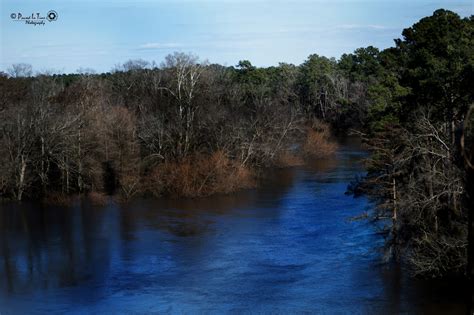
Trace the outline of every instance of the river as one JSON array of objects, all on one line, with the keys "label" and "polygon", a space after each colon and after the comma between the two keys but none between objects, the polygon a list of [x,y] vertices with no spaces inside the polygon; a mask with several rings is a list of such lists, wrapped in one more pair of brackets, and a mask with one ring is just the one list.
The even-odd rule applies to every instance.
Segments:
[{"label": "river", "polygon": [[365,220],[353,221],[349,219],[373,208],[365,197],[355,198],[344,194],[348,183],[364,171],[361,161],[366,155],[357,145],[345,143],[334,158],[315,161],[309,165],[271,172],[258,188],[229,195],[197,199],[138,200],[126,205],[110,204],[103,208],[83,202],[68,208],[27,204],[6,204],[0,207],[0,314],[68,313],[72,314],[175,313],[265,313],[396,314],[400,313],[449,314],[464,314],[465,310],[458,289],[453,289],[451,284],[412,280],[399,266],[382,263],[383,239],[373,224]]}]

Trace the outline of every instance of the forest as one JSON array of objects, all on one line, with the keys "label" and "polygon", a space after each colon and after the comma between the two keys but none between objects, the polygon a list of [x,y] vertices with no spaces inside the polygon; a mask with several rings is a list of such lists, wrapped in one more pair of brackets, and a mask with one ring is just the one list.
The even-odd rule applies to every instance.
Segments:
[{"label": "forest", "polygon": [[92,69],[80,69],[74,74],[35,73],[29,64],[13,64],[6,73],[0,73],[0,198],[4,200],[42,200],[46,202],[67,202],[71,196],[86,195],[100,203],[110,194],[125,202],[133,197],[150,196],[198,197],[219,193],[227,193],[257,185],[260,174],[266,169],[302,164],[304,160],[334,154],[338,148],[334,135],[358,134],[371,154],[367,161],[367,175],[351,184],[348,189],[355,195],[366,194],[377,204],[377,211],[370,217],[384,225],[387,258],[404,261],[418,277],[441,277],[466,274],[468,260],[469,210],[473,210],[473,116],[470,110],[474,100],[474,16],[463,18],[450,11],[441,9],[403,30],[401,39],[396,39],[393,47],[381,50],[371,46],[357,49],[336,59],[312,54],[300,65],[281,63],[277,66],[261,68],[244,59],[234,66],[212,64],[192,54],[177,52],[169,55],[159,64],[139,59],[126,61],[107,73],[96,74]]}]

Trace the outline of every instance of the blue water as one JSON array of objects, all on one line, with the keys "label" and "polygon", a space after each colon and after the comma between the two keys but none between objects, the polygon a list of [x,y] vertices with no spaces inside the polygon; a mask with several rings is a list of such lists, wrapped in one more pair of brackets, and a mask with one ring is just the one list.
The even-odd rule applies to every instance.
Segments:
[{"label": "blue water", "polygon": [[225,196],[218,196],[202,199],[172,200],[140,200],[127,205],[111,204],[105,207],[92,206],[84,202],[70,208],[46,207],[31,204],[4,205],[0,210],[0,314],[68,313],[72,314],[225,313],[287,314],[292,313],[366,314],[429,313],[463,313],[462,306],[451,298],[443,300],[438,297],[444,293],[426,289],[426,283],[409,280],[399,268],[381,262],[383,240],[373,224],[365,220],[353,221],[348,219],[370,210],[372,206],[366,198],[354,198],[344,194],[349,181],[364,171],[361,160],[366,154],[356,147],[344,144],[334,158],[317,161],[307,166],[274,171],[261,183],[260,188]]}]

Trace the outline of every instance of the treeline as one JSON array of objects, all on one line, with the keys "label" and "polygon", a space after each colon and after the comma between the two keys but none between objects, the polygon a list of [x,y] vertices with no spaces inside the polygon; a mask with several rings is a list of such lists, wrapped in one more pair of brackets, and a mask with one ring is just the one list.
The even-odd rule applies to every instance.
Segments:
[{"label": "treeline", "polygon": [[144,194],[155,195],[199,196],[232,191],[254,185],[259,172],[264,167],[300,164],[303,157],[333,154],[336,145],[330,141],[330,126],[338,133],[352,128],[363,129],[374,110],[371,88],[379,79],[376,72],[378,49],[370,47],[359,49],[352,55],[345,55],[340,60],[312,55],[300,66],[282,63],[275,67],[259,68],[245,60],[232,67],[210,64],[191,54],[175,53],[170,55],[159,65],[142,60],[130,60],[116,67],[109,73],[95,74],[93,70],[81,69],[75,74],[61,75],[42,73],[34,75],[31,65],[17,63],[0,76],[1,105],[0,176],[0,197],[7,199],[58,199],[79,193],[117,194],[125,199]]},{"label": "treeline", "polygon": [[379,206],[375,217],[386,223],[388,257],[393,257],[406,261],[416,275],[435,277],[451,275],[465,275],[468,261],[468,230],[469,212],[474,211],[474,194],[466,188],[472,184],[467,177],[468,162],[474,154],[472,138],[473,119],[466,116],[474,101],[474,17],[462,18],[450,11],[436,10],[432,16],[424,18],[402,32],[403,38],[395,41],[395,46],[379,53],[374,51],[372,56],[361,62],[356,55],[346,56],[347,66],[354,78],[359,77],[368,82],[367,99],[371,104],[367,115],[366,126],[362,134],[373,153],[368,163],[368,175],[358,188],[374,197]]},{"label": "treeline", "polygon": [[[77,193],[97,193],[116,194],[125,199],[144,194],[155,195],[199,196],[231,191],[254,185],[259,172],[263,167],[292,165],[309,155],[324,155],[333,153],[336,147],[329,142],[330,133],[327,125],[318,120],[320,110],[330,111],[332,104],[328,93],[327,99],[308,99],[304,104],[299,100],[319,96],[319,90],[327,87],[307,84],[311,80],[295,66],[286,64],[264,69],[253,67],[249,61],[242,61],[235,67],[225,67],[205,62],[190,54],[173,53],[159,66],[140,60],[130,60],[116,67],[111,73],[97,74],[82,69],[81,73],[66,75],[32,74],[31,65],[15,64],[0,79],[1,92],[0,189],[1,198],[19,199],[61,199]],[[313,56],[309,58],[336,68],[336,62],[322,57]]]}]

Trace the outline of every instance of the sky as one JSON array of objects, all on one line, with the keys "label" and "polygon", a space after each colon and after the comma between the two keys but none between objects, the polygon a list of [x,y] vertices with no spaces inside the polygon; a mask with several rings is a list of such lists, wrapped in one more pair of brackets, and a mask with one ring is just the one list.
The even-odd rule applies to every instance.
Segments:
[{"label": "sky", "polygon": [[[276,65],[280,62],[300,64],[311,54],[338,58],[344,53],[349,53],[357,48],[371,45],[382,49],[393,46],[393,39],[401,37],[401,31],[439,8],[449,9],[464,17],[474,15],[474,0],[265,0],[1,0],[0,37],[1,42],[0,69],[4,71],[13,63],[30,63],[35,71],[74,72],[81,68],[90,68],[100,72],[110,71],[115,65],[133,59],[161,62],[167,54],[177,51],[194,53],[204,60],[225,65],[234,65],[245,58],[258,66]],[[50,9],[58,13],[57,21],[45,21],[44,25],[32,25],[12,18],[13,14],[25,16],[38,13],[44,17]]]}]

